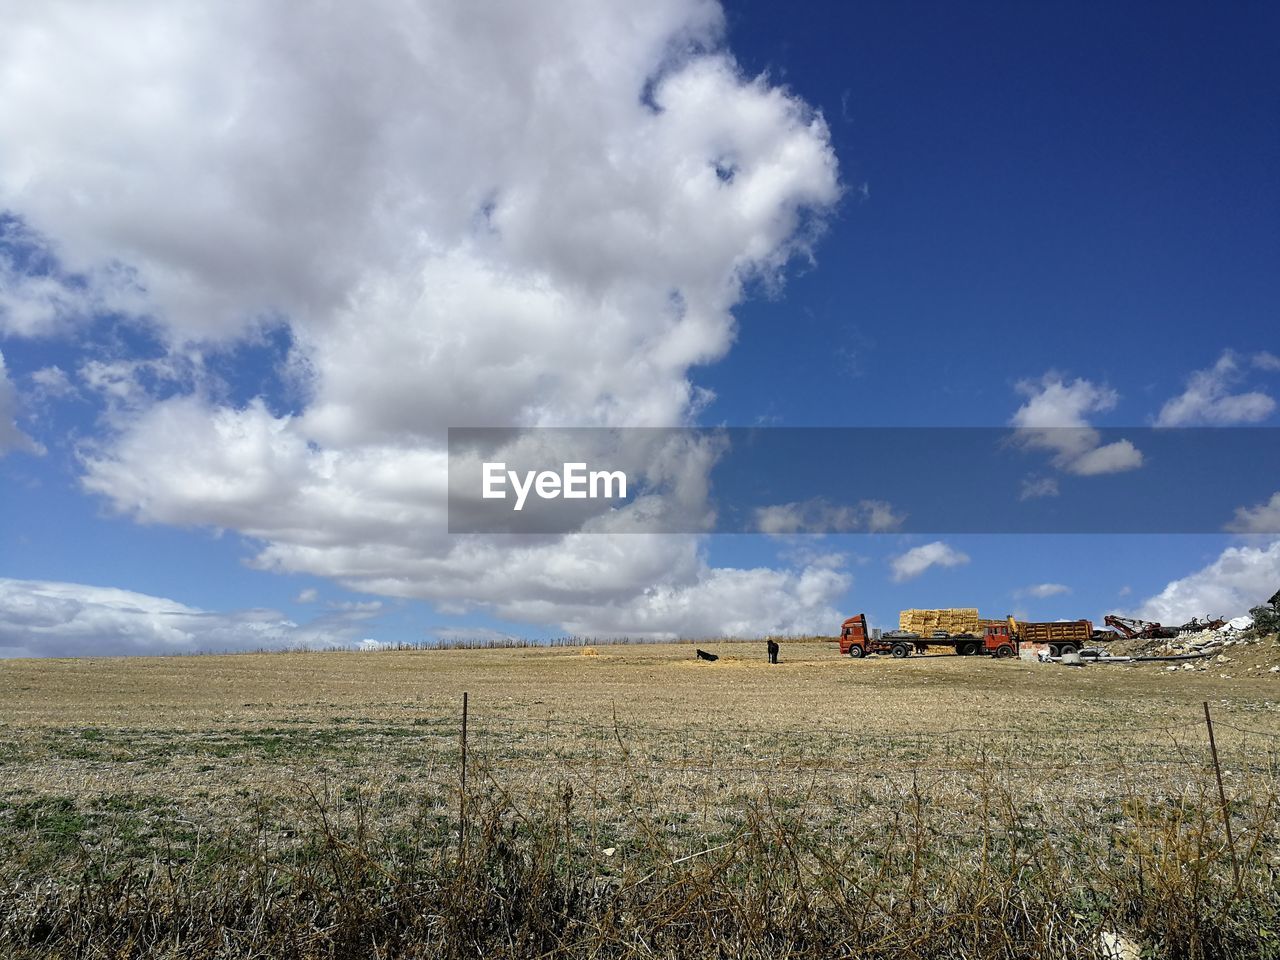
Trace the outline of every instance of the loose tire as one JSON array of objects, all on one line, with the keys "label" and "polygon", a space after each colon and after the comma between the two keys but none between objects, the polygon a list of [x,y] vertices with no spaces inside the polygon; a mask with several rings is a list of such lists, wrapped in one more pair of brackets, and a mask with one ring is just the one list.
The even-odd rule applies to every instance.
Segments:
[{"label": "loose tire", "polygon": [[863,657],[865,652],[861,646],[855,645],[851,645],[848,652],[849,658],[858,659]]},{"label": "loose tire", "polygon": [[995,656],[1000,659],[1005,659],[1013,657],[1015,653],[1014,646],[1007,644],[1005,644],[998,647],[995,652]]},{"label": "loose tire", "polygon": [[904,644],[898,644],[893,646],[891,654],[893,658],[904,658],[910,655],[910,648]]}]

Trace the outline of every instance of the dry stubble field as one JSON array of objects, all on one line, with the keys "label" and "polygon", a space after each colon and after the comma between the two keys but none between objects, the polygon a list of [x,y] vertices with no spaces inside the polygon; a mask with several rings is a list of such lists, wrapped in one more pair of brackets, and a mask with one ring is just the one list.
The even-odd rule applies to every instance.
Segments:
[{"label": "dry stubble field", "polygon": [[[767,665],[762,644],[700,643],[723,659],[699,663],[690,644],[472,650],[0,662],[0,820],[5,908],[0,944],[35,955],[110,955],[124,936],[127,956],[239,956],[255,942],[275,944],[261,955],[351,956],[382,939],[384,955],[699,955],[712,943],[726,956],[912,955],[929,956],[1105,955],[1113,941],[1158,956],[1255,956],[1276,954],[1280,677],[1264,668],[1278,656],[1274,643],[1251,649],[1257,663],[1173,674],[1156,665],[1068,667],[940,656],[849,662],[828,642],[784,642],[781,665]],[[1232,861],[1204,726],[1203,701],[1212,708],[1236,850]],[[460,727],[462,692],[470,694],[465,844],[461,842]],[[259,886],[230,909],[225,897],[248,869]],[[460,916],[430,899],[466,902],[453,883],[479,900]],[[170,919],[147,931],[134,902]],[[478,910],[500,918],[477,927],[467,918]],[[197,905],[174,891],[209,890]]]}]

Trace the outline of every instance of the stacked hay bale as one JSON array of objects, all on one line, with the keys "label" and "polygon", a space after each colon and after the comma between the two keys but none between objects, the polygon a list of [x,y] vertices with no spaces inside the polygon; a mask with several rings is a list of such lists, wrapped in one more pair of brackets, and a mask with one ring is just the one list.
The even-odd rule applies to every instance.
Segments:
[{"label": "stacked hay bale", "polygon": [[945,631],[951,634],[967,633],[980,634],[988,621],[980,620],[977,608],[948,608],[946,609],[907,609],[900,612],[899,629],[918,633],[923,637],[927,637],[936,631]]}]

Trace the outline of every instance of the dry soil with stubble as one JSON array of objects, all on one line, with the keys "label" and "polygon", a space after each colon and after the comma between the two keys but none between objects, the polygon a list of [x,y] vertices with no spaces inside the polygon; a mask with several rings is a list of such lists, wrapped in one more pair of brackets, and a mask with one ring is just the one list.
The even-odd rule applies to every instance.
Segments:
[{"label": "dry soil with stubble", "polygon": [[[1066,666],[968,657],[840,658],[833,641],[783,641],[781,664],[768,665],[763,642],[648,645],[0,661],[0,941],[21,956],[98,955],[127,931],[136,956],[225,956],[269,942],[295,956],[341,956],[340,944],[400,942],[403,955],[527,955],[529,938],[561,948],[571,931],[582,956],[699,955],[740,939],[742,956],[825,956],[871,945],[873,955],[1096,956],[1101,935],[1115,928],[1171,957],[1183,941],[1207,945],[1190,956],[1243,956],[1277,935],[1280,780],[1280,650],[1273,637],[1208,663]],[[1219,794],[1203,704],[1212,710],[1223,786]],[[721,656],[715,663],[695,659],[695,645]],[[468,700],[464,765],[462,696]]]},{"label": "dry soil with stubble", "polygon": [[920,771],[982,761],[1011,767],[1064,765],[1083,782],[1087,769],[1132,760],[1137,770],[1199,757],[1207,741],[1202,703],[1209,701],[1224,754],[1233,760],[1266,755],[1266,738],[1280,736],[1280,677],[1265,666],[1279,659],[1274,641],[1245,649],[1232,663],[1170,673],[1164,664],[1092,666],[1085,668],[949,656],[848,660],[828,641],[783,642],[781,664],[767,664],[764,644],[699,643],[722,658],[714,663],[694,659],[695,644],[597,645],[587,654],[575,647],[443,651],[287,653],[181,657],[16,660],[0,663],[0,800],[46,793],[81,798],[134,793],[178,802],[293,791],[302,782],[346,780],[367,785],[433,783],[442,788],[458,766],[462,697],[468,693],[471,763],[485,764],[495,778],[585,776],[624,759],[645,761],[663,775],[675,770],[792,779],[818,769],[825,777],[862,769],[885,772],[908,763]]}]

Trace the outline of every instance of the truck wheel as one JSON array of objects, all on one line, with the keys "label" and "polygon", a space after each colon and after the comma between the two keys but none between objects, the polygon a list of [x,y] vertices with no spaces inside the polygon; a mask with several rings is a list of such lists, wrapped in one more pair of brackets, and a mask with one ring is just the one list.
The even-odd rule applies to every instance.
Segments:
[{"label": "truck wheel", "polygon": [[1013,657],[1015,653],[1014,647],[1008,644],[1004,644],[996,648],[995,655],[997,658],[1004,659]]},{"label": "truck wheel", "polygon": [[959,653],[963,656],[972,656],[977,654],[979,646],[976,642],[970,641],[960,645]]},{"label": "truck wheel", "polygon": [[1068,643],[1061,645],[1060,650],[1061,655],[1073,654],[1078,652],[1078,648],[1073,644]]},{"label": "truck wheel", "polygon": [[862,647],[857,645],[851,645],[847,654],[852,658],[857,659],[864,657],[864,651]]},{"label": "truck wheel", "polygon": [[910,655],[910,648],[904,644],[898,644],[893,647],[891,653],[893,658],[904,658]]},{"label": "truck wheel", "polygon": [[1058,657],[1060,654],[1060,647],[1056,644],[1050,644],[1048,647],[1048,652],[1051,657]]}]

